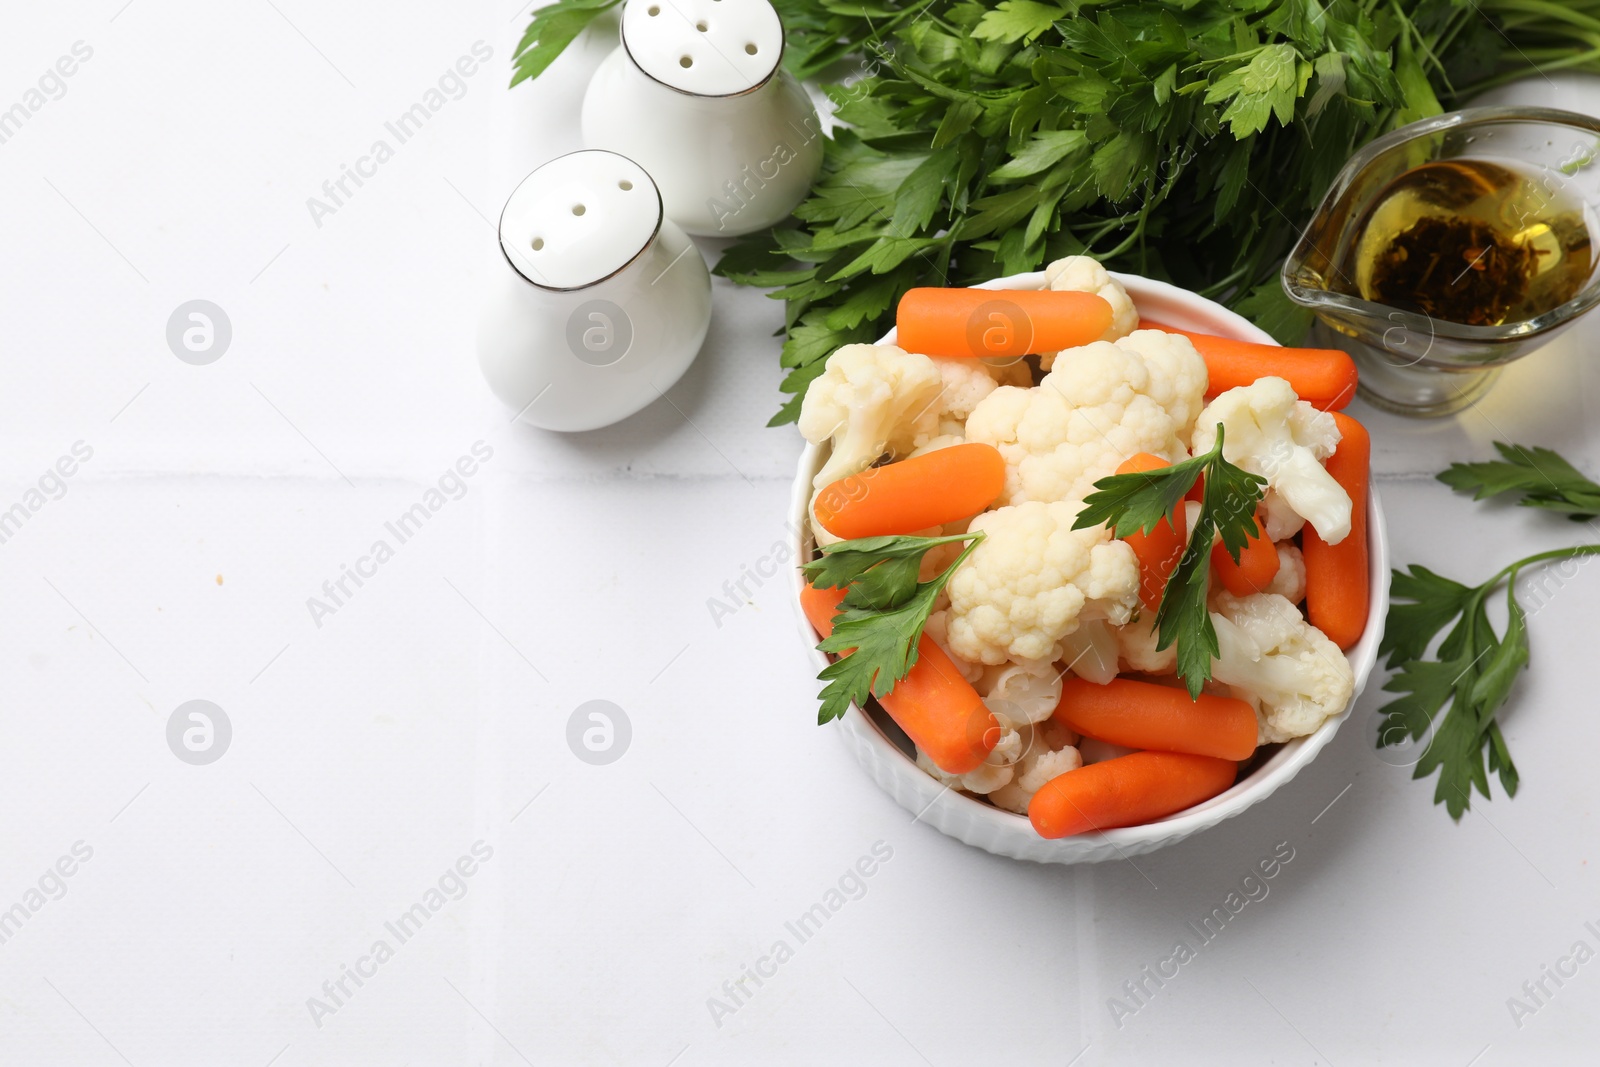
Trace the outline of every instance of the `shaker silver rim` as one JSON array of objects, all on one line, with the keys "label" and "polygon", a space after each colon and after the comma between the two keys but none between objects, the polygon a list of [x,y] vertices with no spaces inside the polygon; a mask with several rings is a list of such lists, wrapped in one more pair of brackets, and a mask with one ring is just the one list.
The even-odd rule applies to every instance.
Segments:
[{"label": "shaker silver rim", "polygon": [[565,293],[580,292],[602,284],[616,277],[634,265],[657,242],[664,222],[664,205],[658,184],[645,168],[630,157],[608,149],[585,149],[576,150],[553,157],[534,169],[518,183],[518,187],[541,168],[569,156],[591,152],[602,152],[620,157],[639,168],[649,179],[657,201],[657,217],[654,228],[637,252],[621,265],[606,275],[578,286],[560,287],[539,282],[529,277],[508,254],[504,232],[504,217],[509,198],[496,223],[497,245],[503,257],[512,270],[527,283],[546,292]]},{"label": "shaker silver rim", "polygon": [[654,76],[637,61],[629,46],[625,20],[619,26],[619,35],[622,47],[632,67],[650,81],[680,95],[693,99],[712,100],[729,100],[753,94],[768,85],[780,74],[787,47],[787,33],[779,16],[780,38],[778,55],[771,71],[759,82],[746,89],[726,94],[716,94],[698,93],[681,89]]}]

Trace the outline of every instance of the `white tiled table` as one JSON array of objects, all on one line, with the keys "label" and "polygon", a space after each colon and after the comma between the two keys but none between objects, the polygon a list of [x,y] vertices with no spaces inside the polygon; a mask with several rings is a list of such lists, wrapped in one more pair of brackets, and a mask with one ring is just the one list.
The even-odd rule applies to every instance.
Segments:
[{"label": "white tiled table", "polygon": [[[1375,691],[1315,764],[1265,806],[1134,865],[1042,869],[985,856],[911,823],[812,721],[812,686],[782,583],[751,584],[748,604],[718,620],[707,603],[778,542],[798,435],[763,427],[775,400],[778,304],[717,282],[715,324],[700,360],[670,396],[622,427],[566,438],[511,425],[476,376],[470,336],[479,294],[496,263],[490,222],[513,182],[546,157],[576,146],[575,102],[603,42],[585,41],[538,85],[504,91],[521,15],[505,3],[313,5],[302,0],[103,0],[14,8],[0,37],[0,110],[82,41],[93,54],[0,145],[5,357],[0,370],[0,511],[19,501],[77,441],[93,455],[1,545],[0,909],[23,903],[0,945],[0,1063],[11,1064],[920,1063],[1213,1062],[1578,1063],[1600,1037],[1600,963],[1588,963],[1518,1028],[1505,1003],[1581,939],[1600,949],[1596,840],[1593,577],[1585,573],[1536,616],[1534,661],[1505,728],[1525,780],[1520,798],[1480,805],[1458,827],[1370,747]],[[1559,545],[1573,531],[1541,516],[1470,504],[1427,479],[1448,459],[1484,454],[1496,436],[1544,443],[1600,470],[1600,439],[1587,424],[1600,378],[1590,329],[1519,365],[1473,414],[1426,426],[1371,416],[1396,557],[1476,580],[1523,546]],[[1160,960],[1281,841],[1294,857],[1228,927],[1130,1015],[1114,1021],[1107,1001]],[[423,528],[317,621],[307,606],[476,443],[493,453]],[[375,174],[317,219],[307,206],[479,41],[494,53]],[[215,301],[232,321],[232,346],[209,367],[175,360],[163,336],[172,309],[196,297]],[[594,698],[623,707],[634,736],[618,763],[586,766],[566,746],[567,717]],[[234,737],[218,762],[190,767],[167,749],[168,715],[193,698],[224,708]],[[881,841],[866,889],[803,943],[788,928]],[[707,1006],[782,939],[794,952],[730,1015]],[[1600,93],[1537,81],[1519,92],[1581,107]],[[419,902],[429,919],[400,938],[388,927]]]}]

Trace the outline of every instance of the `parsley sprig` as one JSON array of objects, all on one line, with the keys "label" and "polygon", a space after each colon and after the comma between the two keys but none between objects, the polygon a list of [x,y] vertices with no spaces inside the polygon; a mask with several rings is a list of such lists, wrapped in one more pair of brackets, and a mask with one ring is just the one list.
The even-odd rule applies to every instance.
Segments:
[{"label": "parsley sprig", "polygon": [[[1380,652],[1396,672],[1383,688],[1402,695],[1385,706],[1376,746],[1384,748],[1412,741],[1427,744],[1412,776],[1419,779],[1440,771],[1434,799],[1456,820],[1469,809],[1472,789],[1489,799],[1489,775],[1497,775],[1507,796],[1515,796],[1520,780],[1498,721],[1519,672],[1530,662],[1528,614],[1517,597],[1517,580],[1525,569],[1600,555],[1600,544],[1583,544],[1534,554],[1502,568],[1482,584],[1471,588],[1419,565],[1394,572],[1389,613]],[[1496,441],[1499,460],[1452,464],[1437,479],[1477,500],[1517,493],[1519,503],[1586,520],[1600,513],[1600,487],[1552,449]],[[1503,634],[1491,622],[1486,605],[1504,583],[1507,619]],[[1452,627],[1430,658],[1427,649],[1446,627]],[[1540,588],[1540,605],[1551,590]]]},{"label": "parsley sprig", "polygon": [[[1585,544],[1533,554],[1503,568],[1481,585],[1472,588],[1417,565],[1394,572],[1390,609],[1379,655],[1387,655],[1387,666],[1399,668],[1383,688],[1403,695],[1384,706],[1377,744],[1380,749],[1410,740],[1427,745],[1412,775],[1419,780],[1440,771],[1434,797],[1456,821],[1469,808],[1472,788],[1489,799],[1489,774],[1497,775],[1507,796],[1515,796],[1520,781],[1497,718],[1516,679],[1531,657],[1526,612],[1517,598],[1516,583],[1523,570],[1555,562],[1600,555],[1600,544]],[[1503,634],[1497,633],[1488,615],[1487,602],[1504,583],[1508,621]],[[1454,625],[1430,659],[1425,655],[1432,641],[1454,620]]]},{"label": "parsley sprig", "polygon": [[1542,447],[1494,442],[1502,460],[1471,463],[1455,463],[1436,477],[1459,492],[1470,493],[1478,500],[1509,494],[1519,494],[1519,505],[1541,508],[1567,514],[1575,520],[1582,521],[1600,515],[1600,485],[1585,476],[1555,451]]},{"label": "parsley sprig", "polygon": [[1177,644],[1177,672],[1193,698],[1198,696],[1211,675],[1213,661],[1221,652],[1207,605],[1210,557],[1215,535],[1236,563],[1249,537],[1259,532],[1254,513],[1267,485],[1266,479],[1237,467],[1223,456],[1224,428],[1219,422],[1213,447],[1205,453],[1166,468],[1111,476],[1097,481],[1073,527],[1080,530],[1106,523],[1119,538],[1135,531],[1147,534],[1163,521],[1172,521],[1196,479],[1205,478],[1201,508],[1185,548],[1166,585],[1156,616],[1158,650]]},{"label": "parsley sprig", "polygon": [[[889,694],[914,666],[918,657],[917,645],[937,597],[956,570],[984,538],[981,532],[937,537],[892,536],[851,539],[822,547],[821,556],[801,566],[813,588],[846,588],[831,634],[817,645],[821,650],[840,655],[817,676],[826,683],[821,694],[818,724],[842,717],[853,703],[864,704],[869,694],[880,698]],[[939,545],[971,541],[946,569],[930,581],[918,580],[924,554]]]}]

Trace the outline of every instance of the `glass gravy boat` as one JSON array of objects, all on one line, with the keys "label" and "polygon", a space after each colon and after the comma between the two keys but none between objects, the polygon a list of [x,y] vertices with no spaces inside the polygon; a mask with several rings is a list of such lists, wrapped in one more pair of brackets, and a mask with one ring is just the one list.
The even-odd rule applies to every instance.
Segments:
[{"label": "glass gravy boat", "polygon": [[[1349,274],[1354,251],[1375,208],[1399,176],[1428,162],[1470,160],[1509,165],[1537,187],[1578,203],[1590,237],[1600,239],[1600,118],[1553,109],[1522,107],[1484,107],[1452,112],[1405,126],[1372,142],[1345,164],[1283,267],[1282,282],[1291,300],[1317,314],[1314,343],[1348,350],[1359,364],[1361,396],[1376,406],[1405,415],[1434,417],[1467,408],[1490,388],[1503,366],[1552,340],[1600,301],[1600,271],[1593,270],[1571,298],[1534,316],[1497,325],[1468,325],[1363,299]],[[1600,246],[1590,247],[1592,265]]]}]

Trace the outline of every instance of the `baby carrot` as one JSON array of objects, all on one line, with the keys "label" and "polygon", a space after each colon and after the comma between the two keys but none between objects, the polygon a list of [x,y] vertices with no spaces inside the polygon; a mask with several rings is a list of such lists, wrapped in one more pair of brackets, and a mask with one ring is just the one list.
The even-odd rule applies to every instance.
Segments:
[{"label": "baby carrot", "polygon": [[963,443],[864,471],[832,483],[819,493],[813,507],[817,518],[826,531],[843,539],[906,534],[974,515],[990,505],[1005,488],[1006,464],[997,449],[985,443]]},{"label": "baby carrot", "polygon": [[[1152,611],[1158,608],[1168,580],[1185,548],[1185,515],[1181,505],[1176,514],[1176,521],[1164,520],[1146,534],[1137,530],[1121,537],[1134,551],[1140,566],[1140,599],[1145,608]],[[1116,470],[1117,474],[1143,472],[1170,466],[1169,461],[1147,453],[1139,453],[1124,461]]]},{"label": "baby carrot", "polygon": [[1154,321],[1142,320],[1139,328],[1155,329],[1187,336],[1206,362],[1209,378],[1208,399],[1234,387],[1250,385],[1261,377],[1276,376],[1288,380],[1300,398],[1323,410],[1343,409],[1356,396],[1357,370],[1351,356],[1337,349],[1292,348],[1242,341],[1176,329]]},{"label": "baby carrot", "polygon": [[1264,591],[1277,574],[1280,564],[1276,546],[1266,535],[1263,516],[1258,508],[1256,519],[1256,533],[1248,538],[1236,564],[1223,544],[1219,541],[1213,546],[1211,560],[1218,577],[1229,593],[1241,597]]},{"label": "baby carrot", "polygon": [[800,599],[802,610],[808,621],[822,639],[831,635],[834,616],[839,612],[839,605],[846,593],[844,588],[817,588],[808,583],[801,588]]},{"label": "baby carrot", "polygon": [[1062,694],[1054,715],[1057,721],[1079,734],[1136,749],[1149,749],[1239,760],[1248,758],[1256,749],[1258,729],[1256,713],[1246,701],[1204,693],[1195,701],[1182,689],[1121,677],[1101,686],[1070,674],[1064,681]]},{"label": "baby carrot", "polygon": [[919,638],[917,661],[908,674],[879,702],[923,752],[944,771],[951,774],[965,774],[982,764],[1001,736],[999,723],[969,682],[934,640],[924,635]]},{"label": "baby carrot", "polygon": [[897,309],[898,345],[907,351],[942,357],[1020,356],[1086,345],[1100,338],[1111,325],[1113,312],[1108,302],[1095,294],[1072,291],[941,288],[912,288],[901,298]]},{"label": "baby carrot", "polygon": [[1089,765],[1063,774],[1045,784],[1032,798],[1028,812],[1029,820],[1043,838],[1058,838],[1089,831],[1141,824],[1178,812],[1219,794],[1233,783],[1238,769],[1234,761],[1191,754],[1142,751]]},{"label": "baby carrot", "polygon": [[1326,463],[1327,470],[1350,496],[1353,506],[1350,534],[1336,545],[1326,544],[1309,526],[1302,534],[1307,586],[1306,604],[1309,621],[1344,650],[1355,644],[1364,632],[1369,612],[1368,534],[1366,510],[1371,446],[1369,434],[1359,422],[1341,413],[1333,414],[1342,436],[1335,452]]},{"label": "baby carrot", "polygon": [[[896,683],[891,693],[878,699],[885,710],[923,752],[947,774],[966,774],[981,765],[1000,738],[1000,726],[979,695],[938,645],[925,634],[919,638],[917,660],[905,678]],[[814,629],[824,638],[832,633],[834,616],[846,591],[837,588],[819,589],[806,585],[801,592],[801,607]]]}]

